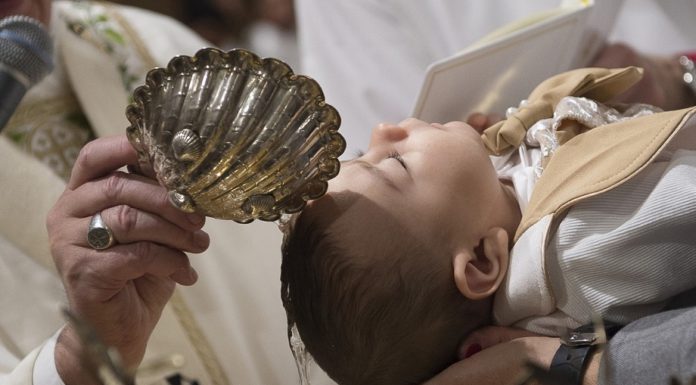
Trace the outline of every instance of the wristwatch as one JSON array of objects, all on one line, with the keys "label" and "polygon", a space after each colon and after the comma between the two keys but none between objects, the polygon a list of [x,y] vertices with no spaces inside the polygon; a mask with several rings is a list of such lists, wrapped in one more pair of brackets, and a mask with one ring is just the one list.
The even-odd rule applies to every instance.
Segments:
[{"label": "wristwatch", "polygon": [[565,334],[560,337],[561,345],[555,354],[550,367],[550,371],[555,377],[564,379],[564,385],[581,385],[585,370],[590,360],[591,355],[596,346],[609,340],[621,327],[620,325],[604,321],[603,330],[595,331],[595,327],[593,323],[584,325]]}]

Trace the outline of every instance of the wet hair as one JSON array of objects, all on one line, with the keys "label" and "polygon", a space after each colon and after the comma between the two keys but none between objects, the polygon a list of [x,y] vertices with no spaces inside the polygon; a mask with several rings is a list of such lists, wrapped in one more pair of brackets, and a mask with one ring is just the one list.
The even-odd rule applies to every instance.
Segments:
[{"label": "wet hair", "polygon": [[[306,208],[284,239],[281,273],[283,303],[291,326],[295,324],[308,352],[329,376],[341,385],[391,385],[419,384],[437,374],[455,361],[459,344],[472,330],[489,322],[490,300],[470,301],[460,294],[454,283],[451,261],[447,258],[430,255],[441,251],[428,249],[403,231],[395,219],[385,221],[388,228],[378,229],[356,241],[367,242],[368,255],[360,255],[347,246],[339,225],[319,208]],[[383,215],[376,206],[369,216]]]}]

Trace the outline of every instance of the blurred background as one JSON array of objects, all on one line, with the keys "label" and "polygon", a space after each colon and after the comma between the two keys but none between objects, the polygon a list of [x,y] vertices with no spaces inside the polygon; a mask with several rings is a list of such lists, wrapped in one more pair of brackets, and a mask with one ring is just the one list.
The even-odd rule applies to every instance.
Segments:
[{"label": "blurred background", "polygon": [[221,49],[244,48],[249,49],[263,57],[272,56],[283,60],[296,69],[299,64],[295,27],[294,0],[117,0],[113,2],[147,9],[170,16],[183,22],[203,37]]},{"label": "blurred background", "polygon": [[[169,16],[188,26],[213,45],[225,50],[244,47],[260,56],[277,58],[290,65],[294,72],[312,77],[321,84],[326,100],[341,112],[343,134],[350,145],[344,156],[348,157],[366,148],[372,127],[379,121],[397,121],[412,113],[427,65],[457,52],[504,23],[495,24],[496,19],[505,20],[519,12],[519,19],[530,13],[560,6],[569,0],[537,0],[511,5],[507,11],[475,0],[431,0],[433,12],[427,20],[434,24],[420,30],[418,16],[411,15],[409,9],[424,9],[419,0],[403,0],[396,2],[341,0],[110,0],[118,3],[146,9]],[[608,41],[628,44],[628,50],[615,49],[602,64],[613,67],[632,65],[647,66],[642,55],[647,55],[663,62],[681,52],[693,52],[696,26],[692,21],[696,13],[696,0],[594,0],[597,5],[604,3],[621,5]],[[497,14],[466,15],[452,16],[468,10]],[[385,76],[377,67],[393,68],[402,66]],[[444,9],[455,13],[438,18],[436,13]],[[382,54],[370,53],[370,49],[381,50]],[[411,26],[418,33],[409,34]],[[506,4],[504,0],[490,4]],[[378,23],[393,23],[392,27]],[[418,35],[431,32],[431,36]]]},{"label": "blurred background", "polygon": [[[301,60],[298,50],[296,17],[293,0],[114,0],[114,2],[147,9],[170,16],[183,22],[213,44],[223,49],[247,48],[264,57],[272,56],[284,60],[295,69],[300,69]],[[625,0],[614,30],[609,40],[626,42],[641,52],[656,54],[672,54],[676,51],[682,51],[694,47],[691,38],[696,32],[696,24],[681,19],[689,19],[693,17],[694,1],[682,0],[665,2],[653,0]]]}]

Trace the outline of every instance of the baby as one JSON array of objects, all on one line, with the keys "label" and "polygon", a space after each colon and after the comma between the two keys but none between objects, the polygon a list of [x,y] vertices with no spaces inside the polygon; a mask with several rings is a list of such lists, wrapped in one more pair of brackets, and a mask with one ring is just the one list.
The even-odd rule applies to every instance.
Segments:
[{"label": "baby", "polygon": [[[579,178],[580,186],[590,185],[577,170],[585,170],[583,159],[571,167],[564,147],[572,153],[580,142],[581,153],[602,164],[590,179],[604,182],[603,174],[621,175],[610,168],[625,169],[619,161],[592,156],[591,149],[618,131],[605,132],[605,124],[593,129],[589,121],[548,120],[555,130],[570,125],[577,135],[572,145],[565,146],[568,137],[553,146],[522,153],[506,149],[502,166],[495,167],[489,154],[492,138],[505,137],[508,142],[500,147],[527,147],[510,139],[510,125],[500,124],[483,136],[462,121],[436,125],[410,118],[398,124],[381,124],[373,132],[368,152],[343,164],[339,175],[330,182],[327,195],[309,204],[297,219],[283,245],[283,300],[290,323],[295,324],[308,351],[319,365],[340,385],[420,384],[457,360],[459,343],[474,329],[494,323],[519,326],[552,335],[555,326],[577,327],[596,314],[624,323],[647,313],[658,311],[671,296],[693,287],[696,270],[696,242],[692,235],[696,198],[693,192],[681,192],[685,207],[665,212],[659,204],[668,201],[662,191],[672,191],[686,180],[696,181],[696,151],[646,159],[647,168],[628,161],[633,171],[607,188],[598,185],[602,199],[592,198],[586,203],[576,203],[577,193],[562,201],[575,204],[570,213],[562,203],[545,211],[538,209],[564,194],[564,188],[554,189],[550,199],[535,200],[531,192],[540,187],[542,196],[549,186],[562,185],[558,167]],[[571,111],[597,111],[594,122],[613,114],[585,99],[558,101],[552,102],[557,113],[570,104]],[[543,83],[530,97],[531,110],[559,82],[578,82],[572,74]],[[614,86],[615,73],[588,70],[598,87],[589,87],[591,94]],[[680,118],[656,113],[657,121],[672,121],[671,132],[685,131],[687,111]],[[622,276],[601,275],[596,267],[610,251],[614,259],[611,271]],[[587,251],[604,238],[591,238],[598,232],[620,242],[608,245],[606,250]],[[583,224],[597,212],[608,217],[596,230]],[[642,154],[655,140],[636,143],[635,154]],[[666,238],[656,238],[636,230],[648,227]],[[604,276],[596,286],[585,287],[582,282]],[[655,259],[668,261],[669,270],[655,267]],[[664,146],[650,147],[652,154],[664,154]],[[604,282],[609,284],[604,296],[591,292],[595,289],[606,289]],[[529,110],[508,121],[526,119]],[[628,271],[620,261],[630,261],[633,271]],[[657,123],[652,121],[641,124],[648,130]],[[519,287],[520,279],[535,288]],[[595,145],[583,144],[586,135]],[[549,212],[546,216],[534,217],[537,212]],[[624,199],[627,193],[636,199]]]}]

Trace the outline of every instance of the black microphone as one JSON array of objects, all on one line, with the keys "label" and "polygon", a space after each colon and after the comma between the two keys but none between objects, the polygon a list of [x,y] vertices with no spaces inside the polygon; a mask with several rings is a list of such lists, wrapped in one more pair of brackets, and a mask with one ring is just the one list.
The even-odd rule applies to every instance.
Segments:
[{"label": "black microphone", "polygon": [[0,132],[14,112],[27,90],[44,78],[53,69],[52,42],[48,33],[40,22],[28,16],[9,16],[0,20]]}]

